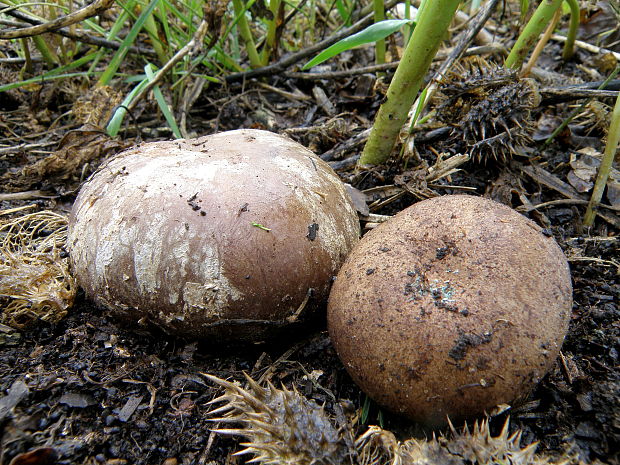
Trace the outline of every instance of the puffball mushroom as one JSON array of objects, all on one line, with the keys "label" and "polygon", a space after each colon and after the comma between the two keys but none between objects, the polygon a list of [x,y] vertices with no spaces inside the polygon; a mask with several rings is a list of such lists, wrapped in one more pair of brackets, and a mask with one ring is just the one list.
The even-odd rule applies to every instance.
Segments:
[{"label": "puffball mushroom", "polygon": [[442,426],[448,418],[458,421],[490,411],[499,404],[509,404],[528,393],[553,365],[567,331],[572,305],[572,289],[568,264],[559,246],[534,223],[508,207],[490,200],[471,196],[455,195],[435,198],[414,204],[366,235],[345,261],[332,288],[328,305],[328,328],[336,351],[355,382],[375,401],[428,427]]},{"label": "puffball mushroom", "polygon": [[303,319],[325,303],[334,275],[359,236],[359,220],[343,184],[327,164],[301,145],[285,137],[265,131],[244,129],[193,139],[146,143],[121,153],[103,165],[81,189],[71,212],[68,244],[74,273],[88,296],[111,311],[130,320],[154,324],[173,334],[199,338],[215,338],[219,341],[257,341],[269,336],[273,331]]}]

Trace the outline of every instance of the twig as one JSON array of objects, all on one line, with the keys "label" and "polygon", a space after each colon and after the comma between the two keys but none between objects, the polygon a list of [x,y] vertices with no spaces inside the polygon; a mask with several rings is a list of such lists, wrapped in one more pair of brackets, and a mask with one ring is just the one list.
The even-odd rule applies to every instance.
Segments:
[{"label": "twig", "polygon": [[[522,165],[519,169],[537,182],[557,192],[570,199],[576,199],[585,200],[585,197],[577,192],[574,188],[539,166],[534,166]],[[604,212],[598,211],[598,215],[603,219],[616,227],[620,227],[620,218],[612,212]]]},{"label": "twig", "polygon": [[341,71],[325,72],[289,72],[285,73],[285,77],[296,79],[314,80],[333,79],[343,78],[362,74],[379,72],[394,69],[398,66],[399,61],[377,65],[373,65]]},{"label": "twig", "polygon": [[110,7],[114,0],[96,0],[91,4],[86,6],[74,12],[56,19],[52,21],[34,26],[11,30],[0,31],[0,39],[13,39],[34,36],[53,31],[82,21],[96,15]]},{"label": "twig", "polygon": [[[0,58],[0,64],[22,64],[26,62],[26,58],[16,57],[10,57],[8,58]],[[34,62],[38,62],[42,60],[42,58],[40,57],[31,57],[31,61]]]},{"label": "twig", "polygon": [[[516,208],[516,210],[524,213],[528,213],[534,210],[560,205],[588,205],[589,201],[584,199],[573,199],[569,198],[567,199],[560,199],[544,202],[536,205],[532,204],[528,206],[524,205]],[[620,211],[620,207],[615,207],[611,205],[599,204],[599,208],[600,207],[608,209],[615,211]]]},{"label": "twig", "polygon": [[297,93],[289,92],[259,81],[255,85],[269,91],[277,94],[287,99],[295,102],[312,100],[312,97],[304,94],[299,91]]},{"label": "twig", "polygon": [[328,162],[331,168],[335,171],[346,170],[351,168],[355,166],[359,159],[360,155],[359,153],[349,157],[345,159],[334,161],[330,161]]},{"label": "twig", "polygon": [[137,94],[127,107],[127,111],[131,112],[145,95],[157,85],[158,85],[167,73],[182,59],[187,55],[191,55],[195,54],[202,43],[202,41],[208,30],[209,24],[208,20],[203,20],[199,26],[191,40],[174,55],[154,76],[152,80]]},{"label": "twig", "polygon": [[[477,44],[484,46],[488,46],[495,45],[494,42],[495,38],[493,34],[485,29],[483,27],[476,35],[475,40]],[[459,27],[466,25],[471,21],[473,16],[468,15],[466,12],[459,10],[458,9],[454,17],[456,23],[458,23]]]},{"label": "twig", "polygon": [[[580,40],[576,40],[575,43],[576,46],[592,53],[598,54],[605,53],[612,53],[614,57],[618,60],[620,60],[620,53],[607,49],[596,46]],[[551,39],[564,43],[567,39],[566,37],[558,34],[551,35]]]},{"label": "twig", "polygon": [[13,193],[0,193],[0,201],[28,200],[40,198],[54,198],[58,197],[51,193],[39,190],[32,190],[30,191],[25,191]]},{"label": "twig", "polygon": [[[580,104],[577,108],[573,109],[569,116],[563,120],[561,124],[556,128],[554,130],[550,136],[546,140],[544,144],[547,146],[562,132],[569,124],[585,107],[589,100],[586,100]],[[607,85],[610,84],[615,77],[620,71],[620,67],[617,67],[608,77],[607,79],[597,86],[597,89],[601,89],[606,88]]]},{"label": "twig", "polygon": [[[325,161],[330,161],[336,158],[336,154],[346,153],[346,152],[351,150],[358,145],[362,144],[367,140],[371,130],[370,128],[361,132],[350,138],[333,148],[323,153],[323,154],[319,157]],[[359,155],[357,155],[356,161]]]},{"label": "twig", "polygon": [[[88,44],[116,50],[120,49],[121,43],[93,36],[79,30],[70,31],[64,28],[60,28],[60,29],[48,32],[57,34],[70,39]],[[44,23],[28,15],[22,13],[16,10],[4,11],[4,13],[33,25],[40,25]],[[155,50],[137,46],[132,46],[128,48],[128,53],[141,54],[149,56],[156,56]]]},{"label": "twig", "polygon": [[590,89],[583,87],[573,87],[562,89],[544,88],[539,91],[542,97],[541,106],[549,105],[576,100],[589,98],[614,98],[618,96],[618,90],[606,90]]},{"label": "twig", "polygon": [[205,79],[198,77],[194,81],[189,90],[184,92],[181,107],[180,130],[184,138],[189,138],[189,134],[187,130],[187,115],[189,114],[190,110],[200,95],[207,81]]}]

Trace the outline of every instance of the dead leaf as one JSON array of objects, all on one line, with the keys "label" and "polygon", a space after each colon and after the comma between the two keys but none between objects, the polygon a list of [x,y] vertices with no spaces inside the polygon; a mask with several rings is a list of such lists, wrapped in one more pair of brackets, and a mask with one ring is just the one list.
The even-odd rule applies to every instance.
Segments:
[{"label": "dead leaf", "polygon": [[354,206],[358,213],[364,216],[368,216],[370,212],[369,208],[367,205],[367,196],[361,191],[357,189],[349,184],[345,183],[345,188],[347,192],[351,198]]},{"label": "dead leaf", "polygon": [[86,124],[80,128],[67,133],[60,142],[58,150],[44,158],[22,168],[17,172],[9,171],[0,178],[0,184],[4,184],[4,190],[10,192],[18,192],[40,186],[63,189],[63,193],[68,192],[72,189],[67,181],[75,180],[76,185],[86,175],[91,173],[104,159],[119,152],[128,147],[131,143],[111,139],[105,132],[98,127],[91,124]]},{"label": "dead leaf", "polygon": [[[580,193],[588,192],[593,188],[603,155],[599,152],[592,148],[580,149],[577,154],[571,154],[570,161],[570,165],[572,169],[567,176],[568,182]],[[607,197],[611,205],[615,207],[620,206],[620,171],[612,167],[610,173],[607,184]]]},{"label": "dead leaf", "polygon": [[24,382],[20,380],[15,380],[11,386],[6,396],[0,398],[0,420],[4,419],[20,401],[28,395],[30,391],[28,387]]},{"label": "dead leaf", "polygon": [[50,447],[40,447],[28,452],[17,455],[11,461],[9,465],[51,465],[55,463],[58,457],[57,451]]}]

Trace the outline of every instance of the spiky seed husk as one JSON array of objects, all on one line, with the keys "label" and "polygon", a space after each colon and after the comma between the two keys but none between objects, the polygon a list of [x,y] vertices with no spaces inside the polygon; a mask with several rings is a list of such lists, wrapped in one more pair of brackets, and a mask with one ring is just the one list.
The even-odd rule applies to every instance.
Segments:
[{"label": "spiky seed husk", "polygon": [[246,375],[249,387],[246,391],[237,384],[206,374],[207,378],[225,389],[224,394],[211,403],[227,402],[224,405],[211,413],[224,415],[220,418],[211,418],[215,423],[232,422],[241,424],[244,428],[234,429],[216,429],[218,433],[245,437],[248,441],[242,445],[246,448],[236,454],[254,454],[255,458],[250,461],[265,464],[333,465],[343,463],[351,453],[344,436],[334,425],[322,407],[312,400],[308,400],[296,390],[278,389],[270,382],[263,388]]},{"label": "spiky seed husk", "polygon": [[474,160],[485,162],[490,159],[506,161],[523,148],[532,144],[531,135],[533,131],[532,110],[539,106],[540,100],[537,83],[532,79],[522,79],[517,76],[516,72],[497,65],[490,64],[480,57],[473,57],[465,60],[444,78],[437,99],[437,119],[453,127],[451,142],[461,146],[462,150],[469,153]]}]

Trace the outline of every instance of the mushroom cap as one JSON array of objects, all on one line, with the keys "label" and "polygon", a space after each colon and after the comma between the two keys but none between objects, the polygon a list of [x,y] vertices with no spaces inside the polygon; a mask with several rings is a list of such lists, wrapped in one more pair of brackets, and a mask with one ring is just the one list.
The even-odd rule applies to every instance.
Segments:
[{"label": "mushroom cap", "polygon": [[245,129],[221,133],[196,139],[146,143],[121,153],[101,167],[81,189],[71,212],[68,244],[74,272],[88,296],[112,311],[133,321],[150,322],[171,333],[191,337],[254,341],[268,337],[273,330],[300,320],[300,314],[308,315],[325,303],[333,278],[349,251],[359,238],[359,220],[343,184],[329,166],[301,145],[285,137],[265,131]]},{"label": "mushroom cap", "polygon": [[527,394],[554,364],[568,327],[572,303],[572,291],[569,267],[561,250],[552,238],[545,236],[537,225],[508,207],[487,199],[470,196],[455,195],[435,198],[414,204],[366,235],[345,261],[332,288],[328,305],[329,332],[338,354],[354,381],[374,400],[389,409],[430,427],[444,425],[447,417],[456,421],[489,412],[499,404],[510,403]]}]

